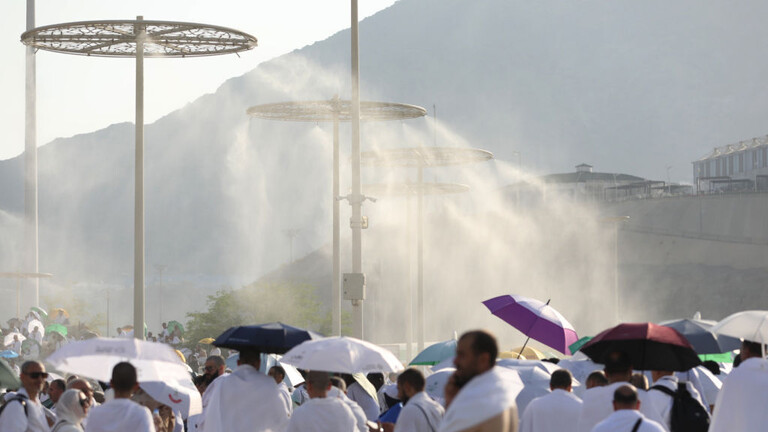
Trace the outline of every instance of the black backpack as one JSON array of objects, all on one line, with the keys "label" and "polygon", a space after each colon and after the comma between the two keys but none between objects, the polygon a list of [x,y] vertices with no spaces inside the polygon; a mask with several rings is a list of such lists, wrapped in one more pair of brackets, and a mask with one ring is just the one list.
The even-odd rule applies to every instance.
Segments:
[{"label": "black backpack", "polygon": [[26,416],[28,416],[28,411],[27,400],[28,398],[21,394],[17,394],[9,399],[5,404],[0,407],[0,414],[1,416],[4,410],[11,402],[16,401],[20,402],[24,409],[25,415]]},{"label": "black backpack", "polygon": [[666,387],[659,385],[650,388],[661,391],[673,398],[673,403],[671,413],[671,432],[704,432],[708,431],[710,423],[710,418],[709,414],[705,408],[698,400],[694,399],[689,391],[688,391],[684,382],[679,382],[677,391],[670,390]]}]

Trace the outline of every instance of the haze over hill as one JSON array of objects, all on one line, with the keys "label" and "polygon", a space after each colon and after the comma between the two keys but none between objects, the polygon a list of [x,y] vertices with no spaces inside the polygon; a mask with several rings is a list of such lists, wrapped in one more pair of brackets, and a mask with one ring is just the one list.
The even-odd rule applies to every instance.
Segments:
[{"label": "haze over hill", "polygon": [[[498,209],[478,209],[493,190],[516,179],[517,151],[524,170],[540,173],[569,171],[579,162],[591,163],[599,170],[666,179],[666,166],[672,166],[672,180],[690,179],[690,162],[715,146],[767,133],[768,89],[762,84],[768,65],[762,49],[768,30],[763,22],[768,4],[682,1],[618,2],[403,0],[361,23],[361,98],[437,107],[437,118],[362,125],[363,149],[427,145],[467,145],[493,151],[498,161],[461,170],[428,171],[427,180],[468,183],[473,189],[468,198],[455,199],[448,208],[431,203],[430,214],[461,214],[468,228],[472,215],[481,220]],[[226,81],[214,94],[206,95],[146,127],[146,234],[148,286],[158,282],[153,265],[167,266],[165,284],[178,300],[178,311],[204,307],[204,293],[224,284],[238,286],[279,267],[288,260],[289,241],[283,230],[301,229],[293,245],[298,257],[325,245],[330,241],[330,127],[323,125],[248,120],[245,108],[262,103],[349,97],[349,31],[342,31],[330,38],[260,65],[255,71]],[[57,140],[40,148],[40,268],[62,281],[129,283],[132,272],[133,186],[133,127],[118,123],[96,132]],[[18,219],[23,212],[22,157],[0,161],[0,230],[5,240],[0,247],[3,268],[16,269],[22,231]],[[610,287],[610,248],[606,257],[596,256],[579,281]],[[531,239],[503,252],[545,251],[543,237],[535,238],[546,226],[534,227],[523,217]],[[413,172],[368,169],[364,182],[413,178]],[[342,125],[342,195],[349,188],[347,127]],[[555,264],[580,272],[579,249],[555,258]],[[570,246],[588,247],[575,236],[581,227],[568,226]],[[380,216],[383,224],[403,215],[402,206]],[[510,225],[504,233],[517,236],[521,229]],[[433,246],[466,247],[446,240]],[[456,238],[474,238],[469,230],[457,233]],[[343,205],[342,221],[348,220],[348,205]]]}]

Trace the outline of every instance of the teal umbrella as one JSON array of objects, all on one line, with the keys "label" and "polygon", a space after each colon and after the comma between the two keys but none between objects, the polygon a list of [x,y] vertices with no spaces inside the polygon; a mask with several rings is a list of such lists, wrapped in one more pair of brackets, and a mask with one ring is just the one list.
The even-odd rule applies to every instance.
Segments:
[{"label": "teal umbrella", "polygon": [[19,378],[11,367],[4,359],[0,358],[0,387],[4,387],[10,389],[17,389],[21,387],[21,383]]},{"label": "teal umbrella", "polygon": [[168,330],[172,333],[176,328],[178,328],[182,335],[184,332],[184,328],[182,324],[177,321],[169,321],[167,325]]},{"label": "teal umbrella", "polygon": [[435,365],[447,359],[453,358],[456,352],[457,342],[454,338],[450,340],[436,343],[428,347],[420,353],[411,361],[409,365]]},{"label": "teal umbrella", "polygon": [[577,351],[585,344],[593,338],[590,336],[586,336],[579,339],[575,342],[569,346],[571,353],[575,353]]},{"label": "teal umbrella", "polygon": [[47,318],[48,314],[47,313],[43,308],[38,307],[34,306],[36,307],[31,307],[31,310],[36,312],[43,318]]}]

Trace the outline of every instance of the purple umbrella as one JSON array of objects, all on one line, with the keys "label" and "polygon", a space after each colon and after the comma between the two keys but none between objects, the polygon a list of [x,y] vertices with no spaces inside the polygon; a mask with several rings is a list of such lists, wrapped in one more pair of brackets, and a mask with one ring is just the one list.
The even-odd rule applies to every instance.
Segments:
[{"label": "purple umbrella", "polygon": [[538,300],[516,295],[503,295],[482,302],[493,314],[522,332],[525,335],[566,355],[572,354],[568,346],[579,340],[576,332],[571,324],[556,310],[547,304]]}]

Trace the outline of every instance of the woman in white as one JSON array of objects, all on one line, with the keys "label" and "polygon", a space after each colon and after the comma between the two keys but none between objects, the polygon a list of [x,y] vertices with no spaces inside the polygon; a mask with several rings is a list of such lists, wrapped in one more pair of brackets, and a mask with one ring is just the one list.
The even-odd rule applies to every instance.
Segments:
[{"label": "woman in white", "polygon": [[88,397],[82,391],[75,389],[71,389],[64,392],[56,405],[56,409],[57,421],[50,432],[84,432],[81,423],[87,414],[90,404]]}]

